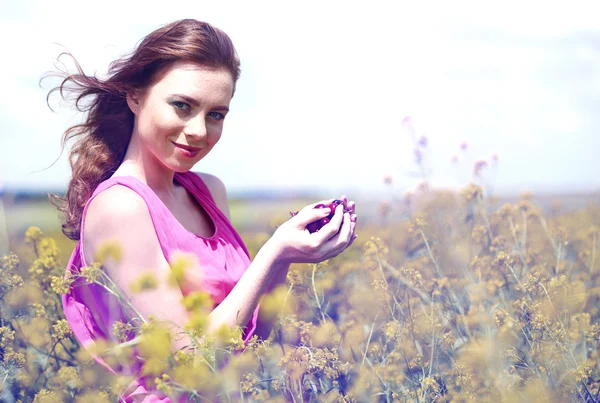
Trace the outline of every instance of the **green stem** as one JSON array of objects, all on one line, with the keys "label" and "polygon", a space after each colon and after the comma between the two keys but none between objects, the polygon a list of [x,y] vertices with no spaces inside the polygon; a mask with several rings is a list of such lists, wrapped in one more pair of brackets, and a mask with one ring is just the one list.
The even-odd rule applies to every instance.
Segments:
[{"label": "green stem", "polygon": [[325,320],[325,315],[322,309],[322,308],[319,297],[317,293],[315,282],[315,273],[317,265],[318,264],[313,264],[312,276],[311,277],[313,291],[317,304],[320,313],[323,321]]},{"label": "green stem", "polygon": [[377,313],[372,324],[370,332],[364,352],[363,356],[362,365],[364,365],[365,361],[367,358],[368,347],[370,343],[371,338],[374,330],[374,326],[376,321],[379,314],[379,312],[377,312]]}]

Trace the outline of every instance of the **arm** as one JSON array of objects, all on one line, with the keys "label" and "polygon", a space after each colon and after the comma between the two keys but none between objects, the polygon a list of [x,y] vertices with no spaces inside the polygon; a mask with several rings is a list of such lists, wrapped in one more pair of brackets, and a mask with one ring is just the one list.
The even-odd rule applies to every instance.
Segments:
[{"label": "arm", "polygon": [[[340,226],[341,214],[337,217],[339,221],[332,223],[336,228],[330,227],[328,231],[322,231],[320,235],[312,238],[303,230],[306,223],[313,221],[316,217],[311,218],[311,205],[308,209],[309,214],[304,216],[305,224],[300,224],[296,230],[300,229],[301,233],[290,234],[287,227],[288,235],[296,238],[290,249],[301,249],[294,251],[299,253],[297,258],[277,265],[273,265],[272,270],[275,274],[269,276],[267,289],[261,285],[258,297],[260,299],[264,293],[269,293],[278,286],[285,283],[291,262],[314,262],[326,260],[322,257],[318,258],[305,256],[318,253],[316,246],[329,239],[330,247],[337,242],[338,252],[329,257],[334,256],[350,245],[355,238],[354,230],[356,219],[354,202],[348,202],[347,197],[343,196],[341,198],[351,212],[348,216],[346,222],[346,227],[343,231]],[[218,177],[205,173],[197,173],[205,183],[217,205],[227,218],[231,221],[226,187]],[[266,339],[270,336],[275,319],[270,320],[259,314],[255,333],[259,338]],[[268,241],[263,248],[273,248],[265,253],[274,257],[282,252],[273,247]],[[266,263],[256,259],[263,258],[265,251],[261,249],[251,265],[263,265]],[[332,239],[338,232],[338,227],[341,241]],[[343,249],[338,247],[343,243]],[[317,216],[322,213],[316,212]],[[298,234],[302,237],[297,238]]]},{"label": "arm", "polygon": [[[106,241],[117,241],[122,250],[122,258],[118,263],[111,259],[102,265],[108,275],[121,289],[129,301],[146,320],[151,314],[160,320],[170,320],[175,325],[182,327],[189,319],[187,311],[181,302],[183,296],[178,288],[169,286],[167,280],[170,273],[170,267],[163,254],[147,207],[143,199],[135,192],[123,186],[114,186],[97,195],[90,203],[85,219],[83,247],[87,265],[91,264],[97,250]],[[153,274],[159,285],[154,289],[138,293],[129,293],[130,284],[146,272]],[[187,337],[174,343],[174,348],[178,349],[190,344]],[[173,328],[173,337],[178,329]],[[158,305],[155,301],[162,301]]]},{"label": "arm", "polygon": [[[213,175],[205,173],[197,173],[202,179],[208,188],[217,206],[230,221],[231,221],[227,192],[225,185],[219,178]],[[266,339],[268,338],[273,327],[274,321],[272,320],[267,320],[264,316],[259,314],[257,322],[257,327],[255,333],[259,338]],[[266,294],[270,292],[278,286],[285,283],[290,264],[284,264],[277,270],[277,274],[273,277],[266,290]]]},{"label": "arm", "polygon": [[[122,245],[123,252],[121,261],[117,262],[110,260],[104,263],[104,268],[113,281],[124,291],[125,295],[145,319],[151,314],[158,319],[172,322],[172,334],[175,336],[189,319],[188,313],[181,302],[183,296],[179,287],[170,287],[166,281],[170,273],[170,267],[163,254],[146,204],[138,194],[123,186],[113,186],[98,195],[90,204],[87,211],[84,233],[85,240],[84,251],[89,261],[104,241],[115,240]],[[275,261],[276,251],[272,248],[263,248],[230,293],[209,316],[208,331],[216,330],[222,325],[246,324],[250,319],[260,298],[274,278],[276,273],[282,270],[283,265]],[[148,271],[155,275],[159,286],[155,289],[133,294],[129,292],[129,285],[143,273]],[[188,336],[183,337],[173,337],[173,352],[191,343]]]},{"label": "arm", "polygon": [[[255,333],[259,338],[264,340],[268,339],[270,335],[274,325],[275,321],[274,319],[270,320],[259,314],[257,321],[257,325]],[[267,293],[271,292],[274,289],[280,285],[285,284],[290,265],[284,265],[274,278],[269,287]]]}]

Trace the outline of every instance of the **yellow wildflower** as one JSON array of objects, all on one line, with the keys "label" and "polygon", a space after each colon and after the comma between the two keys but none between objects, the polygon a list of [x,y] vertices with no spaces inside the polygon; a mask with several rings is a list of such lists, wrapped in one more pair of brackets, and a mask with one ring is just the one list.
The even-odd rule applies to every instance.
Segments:
[{"label": "yellow wildflower", "polygon": [[48,390],[46,389],[42,389],[36,394],[34,398],[33,403],[62,403],[62,396],[56,393],[58,392]]},{"label": "yellow wildflower", "polygon": [[74,389],[82,386],[82,382],[79,376],[75,367],[65,366],[60,368],[56,376],[52,380],[54,385],[58,388],[64,388],[66,385]]},{"label": "yellow wildflower", "polygon": [[331,321],[325,320],[317,327],[313,329],[311,340],[311,345],[314,347],[334,347],[340,344],[341,336],[335,324]]},{"label": "yellow wildflower", "polygon": [[280,359],[280,365],[290,376],[294,380],[299,380],[303,374],[307,372],[310,359],[310,351],[305,347],[300,347],[296,348],[292,348],[286,352],[284,356]]},{"label": "yellow wildflower", "polygon": [[194,359],[194,354],[183,350],[179,350],[175,352],[174,358],[175,362],[180,365],[188,365],[192,363]]},{"label": "yellow wildflower", "polygon": [[483,226],[476,226],[473,230],[471,234],[471,237],[474,243],[481,246],[486,246],[488,243],[489,238],[488,237],[488,233],[487,229]]},{"label": "yellow wildflower", "polygon": [[394,320],[387,322],[384,326],[384,328],[383,332],[386,338],[392,341],[398,340],[401,334],[401,327],[399,322],[395,320]]},{"label": "yellow wildflower", "polygon": [[415,233],[419,234],[420,232],[424,230],[427,225],[427,221],[425,216],[423,213],[419,213],[421,214],[416,215],[409,225],[408,230],[409,233]]},{"label": "yellow wildflower", "polygon": [[66,319],[62,319],[58,321],[53,325],[53,331],[52,336],[53,340],[57,341],[69,337],[72,333],[71,327],[70,326]]},{"label": "yellow wildflower", "polygon": [[9,365],[13,365],[17,367],[22,367],[26,364],[26,359],[25,354],[20,352],[16,352],[12,347],[7,347],[3,354],[3,359],[5,363]]},{"label": "yellow wildflower", "polygon": [[193,268],[197,266],[197,260],[196,256],[188,253],[180,252],[174,253],[174,255],[170,263],[170,269],[171,269],[168,281],[169,285],[173,286],[177,286],[181,284],[185,276],[186,271]]},{"label": "yellow wildflower", "polygon": [[600,342],[600,324],[593,324],[590,328],[587,334],[587,341],[591,343],[595,341],[596,342]]},{"label": "yellow wildflower", "polygon": [[87,266],[83,267],[80,269],[81,273],[84,277],[88,283],[93,283],[98,281],[98,277],[100,276],[101,264],[98,262],[94,262],[91,266]]},{"label": "yellow wildflower", "polygon": [[506,319],[509,315],[506,311],[502,309],[498,309],[494,314],[494,320],[497,326],[500,327],[504,324]]},{"label": "yellow wildflower", "polygon": [[381,293],[387,291],[388,287],[388,283],[384,279],[380,277],[381,278],[376,278],[372,281],[371,285],[376,293],[378,294],[376,295],[381,295]]},{"label": "yellow wildflower", "polygon": [[1,328],[0,326],[0,348],[3,349],[10,345],[11,345],[14,340],[15,331],[6,326],[2,326]]},{"label": "yellow wildflower", "polygon": [[291,285],[292,286],[302,284],[302,279],[297,269],[291,267],[287,274],[286,279],[286,283]]},{"label": "yellow wildflower", "polygon": [[113,323],[113,330],[112,328],[113,335],[119,342],[123,342],[128,341],[133,330],[133,326],[129,323],[125,323],[121,321],[117,321]]},{"label": "yellow wildflower", "polygon": [[244,344],[242,336],[243,334],[242,329],[238,326],[230,326],[226,324],[222,324],[215,332],[214,336],[216,340],[227,345],[228,345],[237,350],[238,349],[244,348]]},{"label": "yellow wildflower", "polygon": [[388,255],[389,251],[388,247],[384,243],[379,237],[372,237],[367,241],[366,241],[363,247],[364,249],[364,256],[367,257],[372,255],[376,255],[380,257],[384,257]]},{"label": "yellow wildflower", "polygon": [[[110,401],[109,394],[105,391],[90,390],[80,394],[78,393],[76,397],[75,403],[106,403]],[[121,389],[118,390],[121,391]],[[127,385],[122,385],[125,386]]]},{"label": "yellow wildflower", "polygon": [[433,377],[429,376],[422,379],[421,386],[425,391],[430,391],[434,394],[438,394],[441,390],[441,386],[439,384]]},{"label": "yellow wildflower", "polygon": [[25,242],[28,243],[34,243],[39,242],[42,237],[42,232],[38,227],[34,226],[32,226],[26,231],[25,236]]},{"label": "yellow wildflower", "polygon": [[39,258],[43,263],[46,269],[51,269],[57,266],[58,262],[57,258],[59,257],[60,251],[56,245],[56,241],[52,238],[42,238],[39,242],[38,246]]},{"label": "yellow wildflower", "polygon": [[255,375],[252,373],[248,373],[243,376],[241,381],[240,382],[241,389],[243,393],[249,393],[253,392],[258,382]]},{"label": "yellow wildflower", "polygon": [[112,258],[116,262],[120,262],[122,259],[122,250],[120,244],[116,241],[105,241],[99,246],[97,251],[93,259],[100,264],[105,263],[108,258]]},{"label": "yellow wildflower", "polygon": [[468,201],[476,201],[480,199],[483,195],[483,189],[479,186],[475,184],[471,183],[469,185],[464,188],[461,192],[463,197]]},{"label": "yellow wildflower", "polygon": [[53,238],[43,238],[37,245],[37,257],[27,270],[31,274],[31,278],[38,281],[45,286],[50,282],[50,278],[58,273],[62,272],[59,259],[60,252]]},{"label": "yellow wildflower", "polygon": [[402,276],[407,282],[416,287],[422,287],[423,285],[422,280],[422,276],[419,271],[411,267],[403,267],[398,270],[398,274]]},{"label": "yellow wildflower", "polygon": [[30,303],[29,306],[31,315],[35,317],[44,317],[46,314],[45,306],[39,303]]},{"label": "yellow wildflower", "polygon": [[131,283],[129,288],[132,293],[138,293],[147,290],[155,289],[158,284],[156,277],[153,272],[144,272],[135,280]]},{"label": "yellow wildflower", "polygon": [[18,268],[19,264],[19,258],[15,253],[11,252],[7,255],[5,255],[0,258],[0,272],[4,273],[9,274],[13,272]]},{"label": "yellow wildflower", "polygon": [[161,324],[156,322],[151,324],[149,329],[144,332],[138,345],[140,355],[145,361],[143,370],[143,374],[147,374],[158,375],[166,370],[168,365],[167,360],[171,353],[172,348],[170,330]]},{"label": "yellow wildflower", "polygon": [[199,336],[204,334],[209,321],[208,315],[205,313],[192,313],[189,318],[189,319],[184,325],[184,329],[190,332],[195,336]]},{"label": "yellow wildflower", "polygon": [[271,352],[272,350],[270,346],[271,343],[270,340],[263,340],[258,338],[255,334],[247,343],[246,349],[254,353],[254,355],[258,357],[265,356]]},{"label": "yellow wildflower", "polygon": [[155,379],[155,383],[157,387],[158,390],[163,392],[166,394],[172,394],[173,391],[171,386],[169,385],[169,381],[172,379],[166,374],[162,374],[161,378],[157,377]]},{"label": "yellow wildflower", "polygon": [[453,332],[449,331],[445,333],[444,333],[441,338],[440,340],[440,344],[444,349],[449,350],[453,349],[454,346],[456,342],[456,338]]},{"label": "yellow wildflower", "polygon": [[209,311],[212,309],[213,303],[210,293],[203,291],[193,291],[183,297],[182,302],[186,309],[190,312]]},{"label": "yellow wildflower", "polygon": [[20,309],[26,309],[30,303],[38,303],[42,302],[43,296],[44,294],[38,282],[30,281],[12,289],[5,295],[5,302],[11,307],[17,310]]},{"label": "yellow wildflower", "polygon": [[588,365],[584,364],[580,364],[574,371],[575,378],[576,382],[586,382],[590,377],[592,373],[592,370]]},{"label": "yellow wildflower", "polygon": [[74,279],[70,277],[56,276],[51,276],[51,289],[56,293],[60,295],[67,294],[70,290],[71,284],[73,283]]}]

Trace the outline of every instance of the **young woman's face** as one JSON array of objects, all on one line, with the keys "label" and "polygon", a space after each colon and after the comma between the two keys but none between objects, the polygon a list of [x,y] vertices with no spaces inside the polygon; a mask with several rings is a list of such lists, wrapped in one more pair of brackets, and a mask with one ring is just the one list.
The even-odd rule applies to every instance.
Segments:
[{"label": "young woman's face", "polygon": [[178,62],[173,65],[152,85],[139,97],[128,96],[128,104],[136,116],[134,126],[134,136],[138,135],[145,161],[148,157],[175,172],[184,172],[189,170],[209,152],[219,140],[222,132],[224,120],[232,97],[234,85],[231,73],[225,68],[215,69],[188,62]]}]

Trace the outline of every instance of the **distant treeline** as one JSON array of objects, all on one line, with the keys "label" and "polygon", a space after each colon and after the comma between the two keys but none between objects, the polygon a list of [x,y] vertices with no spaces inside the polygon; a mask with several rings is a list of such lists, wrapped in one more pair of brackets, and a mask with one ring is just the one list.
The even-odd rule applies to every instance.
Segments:
[{"label": "distant treeline", "polygon": [[[331,197],[328,195],[323,195],[323,192],[299,189],[295,190],[285,189],[259,189],[255,190],[237,190],[229,191],[229,198],[235,200],[270,200],[317,199]],[[48,200],[49,194],[53,194],[64,195],[64,190],[49,191],[31,190],[17,190],[5,189],[0,191],[0,197],[5,203],[10,204],[21,202],[30,202]]]}]

